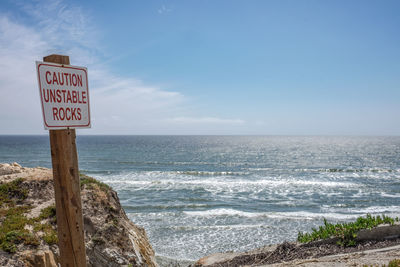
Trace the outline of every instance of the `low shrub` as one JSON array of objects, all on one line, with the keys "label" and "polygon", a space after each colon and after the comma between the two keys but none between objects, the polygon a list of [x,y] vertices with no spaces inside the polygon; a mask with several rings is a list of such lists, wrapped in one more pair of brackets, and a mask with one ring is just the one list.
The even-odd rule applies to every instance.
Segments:
[{"label": "low shrub", "polygon": [[302,243],[307,243],[318,240],[322,240],[334,237],[339,237],[338,245],[345,246],[352,246],[356,245],[357,232],[363,229],[371,229],[379,225],[384,224],[388,224],[392,225],[400,220],[397,218],[392,218],[384,215],[380,216],[372,216],[368,213],[365,217],[361,217],[357,218],[355,222],[334,224],[328,223],[326,219],[324,219],[324,225],[319,227],[318,229],[312,228],[312,233],[305,233],[299,232],[297,240]]}]

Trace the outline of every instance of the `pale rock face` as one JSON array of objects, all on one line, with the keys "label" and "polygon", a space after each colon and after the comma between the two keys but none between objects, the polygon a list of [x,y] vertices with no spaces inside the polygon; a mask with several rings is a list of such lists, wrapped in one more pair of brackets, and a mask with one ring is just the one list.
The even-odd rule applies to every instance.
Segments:
[{"label": "pale rock face", "polygon": [[50,250],[42,251],[44,250],[41,250],[37,251],[27,251],[22,253],[24,261],[27,267],[50,267],[57,266],[57,265],[54,253]]},{"label": "pale rock face", "polygon": [[9,175],[14,173],[18,173],[22,172],[22,168],[23,169],[18,163],[14,163],[10,164],[4,163],[6,164],[0,164],[0,176]]},{"label": "pale rock face", "polygon": [[[117,193],[110,188],[105,188],[94,182],[83,186],[81,192],[85,234],[86,252],[89,266],[97,267],[130,266],[157,266],[153,249],[148,240],[144,229],[133,224],[126,215],[119,202]],[[26,214],[26,218],[35,218],[40,214],[40,210],[54,204],[54,190],[51,170],[44,168],[25,168],[16,163],[11,164],[0,164],[0,184],[9,182],[19,178],[23,178],[22,186],[28,190],[28,197],[20,205],[31,205],[32,209]],[[40,239],[40,244],[35,247],[19,244],[16,253],[8,253],[0,250],[0,266],[31,266],[58,267],[59,257],[58,245],[49,245]]]}]

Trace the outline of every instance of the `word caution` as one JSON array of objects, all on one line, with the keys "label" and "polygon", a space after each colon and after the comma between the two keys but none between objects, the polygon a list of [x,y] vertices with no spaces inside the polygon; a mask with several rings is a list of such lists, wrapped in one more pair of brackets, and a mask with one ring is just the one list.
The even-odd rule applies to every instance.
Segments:
[{"label": "word caution", "polygon": [[90,128],[90,118],[89,101],[88,88],[87,69],[83,67],[37,62],[37,67],[39,86],[45,129],[56,129],[79,128]]}]

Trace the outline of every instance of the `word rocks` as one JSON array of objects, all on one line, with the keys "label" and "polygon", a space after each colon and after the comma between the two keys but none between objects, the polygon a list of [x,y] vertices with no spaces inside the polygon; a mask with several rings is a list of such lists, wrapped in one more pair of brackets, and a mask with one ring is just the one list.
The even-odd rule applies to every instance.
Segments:
[{"label": "word rocks", "polygon": [[80,128],[90,128],[90,111],[89,102],[88,83],[87,68],[67,65],[56,64],[44,62],[36,62],[43,117],[45,129],[57,129]]}]

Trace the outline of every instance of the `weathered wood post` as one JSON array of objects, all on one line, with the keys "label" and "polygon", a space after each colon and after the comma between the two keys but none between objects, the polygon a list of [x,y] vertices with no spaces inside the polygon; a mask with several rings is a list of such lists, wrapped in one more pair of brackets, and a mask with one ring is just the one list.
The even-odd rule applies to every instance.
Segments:
[{"label": "weathered wood post", "polygon": [[[58,243],[60,254],[60,262],[62,267],[86,267],[86,255],[84,237],[84,229],[80,188],[80,182],[76,144],[76,138],[75,129],[61,129],[53,130],[50,128],[49,133],[50,139],[55,195],[58,236]],[[56,63],[66,65],[70,65],[69,57],[60,55],[50,55],[43,58],[44,62]],[[51,75],[46,74],[46,79],[51,82]],[[40,76],[39,79],[39,90],[46,90],[40,86]]]}]

